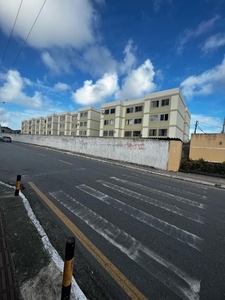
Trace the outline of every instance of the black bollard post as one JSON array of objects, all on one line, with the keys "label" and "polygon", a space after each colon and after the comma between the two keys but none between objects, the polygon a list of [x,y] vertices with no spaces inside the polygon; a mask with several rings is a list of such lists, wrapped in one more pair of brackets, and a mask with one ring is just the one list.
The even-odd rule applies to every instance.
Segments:
[{"label": "black bollard post", "polygon": [[61,296],[61,300],[69,300],[70,298],[71,285],[72,281],[73,269],[74,256],[75,246],[75,237],[69,237],[67,240],[66,244],[65,255],[64,267],[63,276],[62,291]]},{"label": "black bollard post", "polygon": [[21,183],[21,175],[17,175],[17,179],[15,192],[15,196],[19,196],[19,192]]}]

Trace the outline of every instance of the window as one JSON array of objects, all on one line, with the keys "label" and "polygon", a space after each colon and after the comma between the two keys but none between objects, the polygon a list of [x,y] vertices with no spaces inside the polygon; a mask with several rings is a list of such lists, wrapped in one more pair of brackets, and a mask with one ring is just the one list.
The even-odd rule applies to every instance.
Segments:
[{"label": "window", "polygon": [[126,112],[129,113],[133,113],[133,107],[129,107],[131,108],[127,108]]},{"label": "window", "polygon": [[167,121],[168,119],[168,114],[164,114],[160,115],[160,121]]},{"label": "window", "polygon": [[133,119],[127,119],[126,121],[126,125],[132,125],[133,123]]},{"label": "window", "polygon": [[114,125],[115,120],[113,119],[110,120],[110,125]]},{"label": "window", "polygon": [[158,115],[151,115],[150,117],[150,121],[153,122],[157,122],[158,120]]},{"label": "window", "polygon": [[149,132],[149,136],[157,136],[157,129],[150,129]]},{"label": "window", "polygon": [[133,131],[133,137],[141,136],[141,131]]},{"label": "window", "polygon": [[114,136],[114,131],[109,131],[109,136]]},{"label": "window", "polygon": [[109,125],[109,120],[104,120],[104,125]]},{"label": "window", "polygon": [[65,121],[65,116],[61,116],[60,119],[60,121]]},{"label": "window", "polygon": [[108,136],[108,131],[103,131],[103,136]]},{"label": "window", "polygon": [[73,115],[75,116],[72,116],[72,120],[76,120],[77,119],[77,115]]},{"label": "window", "polygon": [[82,136],[86,136],[86,131],[79,131],[79,135]]},{"label": "window", "polygon": [[169,99],[163,99],[161,102],[161,106],[164,106],[169,105]]},{"label": "window", "polygon": [[115,108],[112,108],[110,111],[111,114],[115,114]]},{"label": "window", "polygon": [[48,123],[47,128],[51,128],[51,124],[49,124]]},{"label": "window", "polygon": [[51,135],[51,131],[48,131],[48,134]]},{"label": "window", "polygon": [[65,128],[65,124],[60,124],[60,128]]},{"label": "window", "polygon": [[109,109],[106,109],[104,113],[105,115],[109,114]]},{"label": "window", "polygon": [[159,129],[159,136],[167,136],[167,129]]},{"label": "window", "polygon": [[39,124],[40,122],[40,120],[37,120],[36,123]]},{"label": "window", "polygon": [[64,135],[64,132],[59,132],[60,137],[61,136]]},{"label": "window", "polygon": [[48,122],[51,122],[52,121],[52,117],[49,117],[48,120]]},{"label": "window", "polygon": [[83,117],[87,117],[87,112],[82,112],[81,114],[80,112],[80,117],[83,118]]},{"label": "window", "polygon": [[138,112],[142,111],[143,106],[142,108],[142,106],[136,106],[135,108],[135,112]]},{"label": "window", "polygon": [[132,131],[125,131],[125,137],[132,137]]},{"label": "window", "polygon": [[152,103],[152,108],[159,107],[159,101],[157,99],[156,101],[152,101],[152,102],[151,105]]},{"label": "window", "polygon": [[72,124],[72,128],[76,128],[77,126],[77,124]]},{"label": "window", "polygon": [[134,119],[134,124],[141,124],[142,123],[142,119],[140,118],[138,119]]},{"label": "window", "polygon": [[83,126],[87,126],[87,122],[85,121],[83,125]]}]

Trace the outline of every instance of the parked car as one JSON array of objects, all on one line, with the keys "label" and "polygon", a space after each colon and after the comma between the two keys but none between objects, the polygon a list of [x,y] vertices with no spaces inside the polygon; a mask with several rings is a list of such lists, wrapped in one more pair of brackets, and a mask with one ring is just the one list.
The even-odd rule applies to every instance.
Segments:
[{"label": "parked car", "polygon": [[3,142],[7,142],[11,143],[12,141],[11,137],[7,136],[3,136],[1,141]]}]

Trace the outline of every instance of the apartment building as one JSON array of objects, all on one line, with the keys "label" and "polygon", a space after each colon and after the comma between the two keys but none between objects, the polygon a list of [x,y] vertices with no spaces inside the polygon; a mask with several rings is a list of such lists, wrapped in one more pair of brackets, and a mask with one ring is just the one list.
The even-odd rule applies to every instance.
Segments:
[{"label": "apartment building", "polygon": [[116,101],[103,104],[99,110],[91,106],[82,108],[75,112],[65,112],[58,114],[49,115],[44,118],[35,118],[28,120],[22,121],[22,134],[29,134],[61,135],[84,136],[119,137],[133,138],[137,137],[150,138],[163,138],[161,137],[177,138],[183,141],[189,141],[190,123],[190,114],[187,108],[183,97],[179,88],[148,94],[144,98],[126,101]]},{"label": "apartment building", "polygon": [[190,123],[190,113],[186,107],[184,99],[179,88],[174,89],[168,90],[147,95],[145,98],[122,102],[121,101],[108,103],[102,105],[100,125],[100,136],[129,137],[163,137],[178,138],[185,142],[189,139]]}]

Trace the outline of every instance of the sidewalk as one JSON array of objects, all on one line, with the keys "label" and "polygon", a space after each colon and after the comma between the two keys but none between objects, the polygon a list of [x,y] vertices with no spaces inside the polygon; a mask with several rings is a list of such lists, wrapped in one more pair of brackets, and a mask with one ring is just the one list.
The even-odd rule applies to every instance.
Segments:
[{"label": "sidewalk", "polygon": [[[43,247],[41,239],[28,216],[21,197],[14,196],[14,191],[15,190],[0,182],[0,299],[6,300],[26,299],[21,297],[18,286],[21,287],[25,281],[29,281],[29,278],[34,277],[34,274],[38,274],[42,269],[49,265],[49,257]],[[154,174],[201,184],[213,187],[225,189],[225,178],[212,177],[203,175],[175,172],[169,172],[151,169],[152,170],[135,166],[128,166],[130,167]],[[61,288],[60,284],[55,288],[55,300],[58,296]],[[31,255],[31,259],[27,257]],[[56,275],[61,277],[61,274]]]}]

